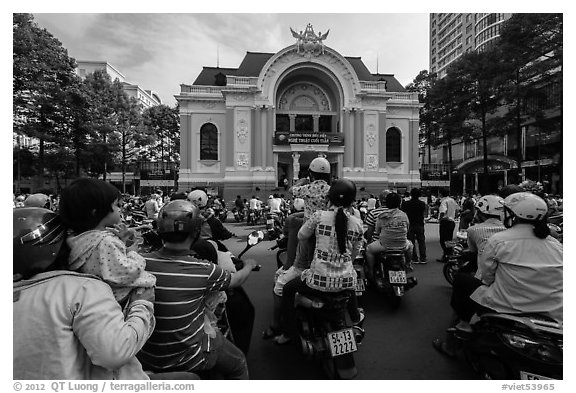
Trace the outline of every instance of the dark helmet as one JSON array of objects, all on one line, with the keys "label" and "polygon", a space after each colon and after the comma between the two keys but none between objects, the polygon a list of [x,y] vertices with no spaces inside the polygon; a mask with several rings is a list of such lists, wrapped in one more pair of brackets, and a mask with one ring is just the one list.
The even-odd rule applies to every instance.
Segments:
[{"label": "dark helmet", "polygon": [[25,207],[13,210],[13,274],[27,278],[35,274],[46,271],[55,262],[65,240],[66,236],[66,230],[59,216],[50,210],[44,208],[32,207]]},{"label": "dark helmet", "polygon": [[328,197],[331,203],[336,206],[348,206],[355,200],[356,196],[356,187],[355,183],[350,180],[346,179],[338,179],[333,182],[328,193]]},{"label": "dark helmet", "polygon": [[503,187],[502,188],[499,192],[499,196],[504,199],[508,197],[509,195],[520,192],[524,192],[525,191],[521,186],[513,184],[510,184]]},{"label": "dark helmet", "polygon": [[171,201],[164,205],[159,212],[157,222],[158,233],[161,234],[184,232],[192,234],[192,238],[196,238],[199,233],[203,221],[200,215],[200,210],[191,202],[187,200],[174,200],[176,201]]}]

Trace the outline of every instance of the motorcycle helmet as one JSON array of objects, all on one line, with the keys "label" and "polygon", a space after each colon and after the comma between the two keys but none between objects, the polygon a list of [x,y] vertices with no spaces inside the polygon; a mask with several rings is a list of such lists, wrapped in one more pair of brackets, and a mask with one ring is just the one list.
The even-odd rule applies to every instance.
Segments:
[{"label": "motorcycle helmet", "polygon": [[322,157],[315,157],[311,162],[309,166],[309,170],[313,172],[318,173],[330,174],[330,164],[326,158]]},{"label": "motorcycle helmet", "polygon": [[336,206],[340,206],[347,207],[355,200],[356,196],[356,187],[355,183],[350,180],[346,179],[338,179],[333,182],[328,193],[328,198],[331,203]]},{"label": "motorcycle helmet", "polygon": [[208,202],[208,197],[206,193],[204,191],[200,190],[192,190],[188,195],[188,201],[192,202],[193,204],[199,208],[202,208],[206,206]]},{"label": "motorcycle helmet", "polygon": [[503,202],[505,212],[511,213],[514,216],[529,221],[540,221],[545,217],[548,211],[548,207],[545,201],[541,197],[529,192],[519,192],[509,195]]},{"label": "motorcycle helmet", "polygon": [[31,194],[28,198],[27,197],[24,201],[24,206],[27,207],[36,207],[49,208],[49,197],[45,194],[41,193]]},{"label": "motorcycle helmet", "polygon": [[486,215],[491,216],[498,216],[501,220],[503,217],[503,204],[504,199],[498,196],[494,195],[486,195],[481,197],[475,205],[475,208],[480,212]]},{"label": "motorcycle helmet", "polygon": [[55,213],[47,209],[36,207],[24,207],[22,208],[13,210],[13,275],[17,275],[23,278],[28,278],[35,274],[43,272],[55,263],[66,237],[66,230],[59,216]]},{"label": "motorcycle helmet", "polygon": [[158,214],[157,225],[157,230],[160,235],[171,233],[190,233],[194,239],[199,235],[201,226],[203,221],[201,217],[199,208],[191,202],[184,200],[177,200],[173,201],[170,201],[161,208]]}]

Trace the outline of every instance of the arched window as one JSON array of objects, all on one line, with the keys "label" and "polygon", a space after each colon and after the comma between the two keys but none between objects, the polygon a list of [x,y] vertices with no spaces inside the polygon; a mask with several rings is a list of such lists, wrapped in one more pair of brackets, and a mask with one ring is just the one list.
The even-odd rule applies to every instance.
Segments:
[{"label": "arched window", "polygon": [[217,130],[215,125],[211,123],[206,123],[201,127],[200,132],[200,160],[218,160],[218,135]]},{"label": "arched window", "polygon": [[401,133],[399,129],[395,128],[390,128],[386,133],[386,162],[401,162]]}]

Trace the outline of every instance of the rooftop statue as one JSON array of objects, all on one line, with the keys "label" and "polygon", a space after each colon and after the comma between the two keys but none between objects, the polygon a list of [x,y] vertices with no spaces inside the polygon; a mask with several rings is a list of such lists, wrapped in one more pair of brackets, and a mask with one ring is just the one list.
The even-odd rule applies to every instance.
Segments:
[{"label": "rooftop statue", "polygon": [[311,24],[309,22],[304,32],[300,31],[300,33],[298,33],[291,28],[290,29],[294,38],[297,38],[297,53],[300,53],[312,55],[318,55],[324,53],[324,47],[323,42],[327,37],[329,33],[329,29],[325,34],[321,34],[321,32],[318,34],[315,33]]}]

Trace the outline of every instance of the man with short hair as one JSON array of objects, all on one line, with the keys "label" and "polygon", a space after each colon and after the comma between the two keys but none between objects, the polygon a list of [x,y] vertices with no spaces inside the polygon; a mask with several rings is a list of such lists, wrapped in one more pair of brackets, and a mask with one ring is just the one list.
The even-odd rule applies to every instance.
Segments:
[{"label": "man with short hair", "polygon": [[455,218],[458,211],[459,207],[455,200],[449,196],[449,190],[446,188],[441,188],[440,193],[441,199],[439,209],[439,228],[440,244],[443,251],[443,256],[436,261],[446,263],[448,256],[448,248],[445,243],[452,240],[455,227]]},{"label": "man with short hair", "polygon": [[[419,264],[427,264],[425,237],[425,224],[424,220],[426,209],[426,204],[420,200],[421,192],[419,188],[413,188],[410,192],[411,199],[402,203],[401,209],[407,214],[409,221],[409,225],[407,237],[414,245],[413,250],[413,262]],[[418,256],[416,252],[416,241],[418,244],[418,250],[420,255]]]},{"label": "man with short hair", "polygon": [[370,211],[367,215],[365,221],[366,230],[364,236],[369,243],[373,241],[378,239],[378,233],[375,233],[376,220],[379,214],[383,212],[386,208],[386,196],[391,192],[388,190],[384,190],[380,192],[379,197],[380,206]]},{"label": "man with short hair", "polygon": [[385,198],[386,207],[379,215],[377,219],[375,231],[379,236],[378,240],[371,242],[366,248],[366,260],[368,267],[367,276],[372,282],[374,279],[374,273],[375,259],[377,254],[389,250],[400,250],[404,252],[406,265],[411,267],[411,262],[413,250],[413,245],[407,238],[409,223],[407,215],[400,208],[401,200],[401,196],[396,193],[389,193]]},{"label": "man with short hair", "polygon": [[199,209],[189,201],[177,200],[165,205],[159,213],[158,224],[158,232],[163,241],[163,246],[160,250],[143,255],[146,260],[146,270],[157,276],[154,308],[157,322],[153,334],[138,354],[138,358],[147,369],[155,372],[178,371],[190,371],[195,372],[212,371],[221,375],[226,379],[248,379],[248,369],[245,357],[241,350],[225,338],[219,330],[207,329],[205,319],[206,306],[205,298],[209,293],[239,286],[245,282],[256,263],[250,259],[244,260],[244,267],[235,273],[231,273],[212,263],[199,259],[191,249],[198,240],[202,221]]}]

